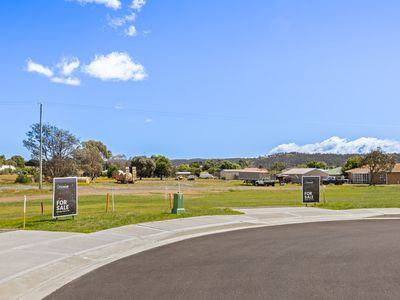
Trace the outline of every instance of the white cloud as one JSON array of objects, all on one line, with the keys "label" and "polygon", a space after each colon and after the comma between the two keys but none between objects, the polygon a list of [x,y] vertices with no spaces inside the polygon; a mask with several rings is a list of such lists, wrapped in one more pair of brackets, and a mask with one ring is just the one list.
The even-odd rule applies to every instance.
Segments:
[{"label": "white cloud", "polygon": [[104,5],[109,8],[111,8],[115,10],[119,9],[121,6],[121,1],[119,0],[75,0],[82,4],[91,3],[99,4]]},{"label": "white cloud", "polygon": [[131,8],[139,11],[146,3],[146,0],[133,0],[132,3]]},{"label": "white cloud", "polygon": [[130,23],[134,22],[136,18],[136,14],[135,13],[131,13],[131,14],[118,18],[111,18],[110,16],[106,17],[108,18],[108,24],[110,27],[117,28],[122,26],[126,24],[126,23]]},{"label": "white cloud", "polygon": [[133,37],[131,36],[135,36],[137,35],[137,31],[134,25],[130,25],[125,31],[125,34],[128,36]]},{"label": "white cloud", "polygon": [[130,80],[139,81],[145,79],[147,76],[143,65],[134,62],[127,53],[121,52],[113,52],[107,55],[96,55],[94,59],[90,64],[83,67],[83,71],[93,77],[98,78],[105,81],[111,80],[112,81],[126,81]]},{"label": "white cloud", "polygon": [[78,78],[68,77],[52,77],[51,80],[52,82],[57,83],[69,85],[74,86],[79,86],[81,83],[79,79]]},{"label": "white cloud", "polygon": [[362,154],[367,153],[380,147],[383,151],[391,153],[396,152],[400,152],[400,141],[385,139],[381,139],[369,137],[363,137],[353,140],[349,140],[335,136],[321,142],[312,144],[298,145],[294,143],[282,144],[274,148],[270,152],[270,154],[276,153],[287,152],[317,153],[350,154],[355,153]]},{"label": "white cloud", "polygon": [[37,73],[44,76],[48,77],[52,77],[53,75],[53,71],[49,68],[40,64],[34,62],[29,58],[27,61],[26,71],[31,72]]},{"label": "white cloud", "polygon": [[57,65],[57,66],[60,70],[60,73],[66,76],[68,76],[70,75],[79,67],[80,63],[79,59],[75,57],[65,57],[61,59],[61,60]]},{"label": "white cloud", "polygon": [[145,123],[151,123],[153,120],[150,118],[146,118],[145,121]]},{"label": "white cloud", "polygon": [[61,76],[55,76],[53,71],[49,68],[40,64],[34,62],[30,59],[27,60],[27,65],[26,70],[29,72],[33,72],[48,77],[51,81],[55,83],[59,83],[68,85],[79,86],[81,81],[77,78],[74,78],[69,76],[78,68],[79,64],[79,60],[76,58],[71,58],[69,59],[63,58],[57,65],[60,71]]}]

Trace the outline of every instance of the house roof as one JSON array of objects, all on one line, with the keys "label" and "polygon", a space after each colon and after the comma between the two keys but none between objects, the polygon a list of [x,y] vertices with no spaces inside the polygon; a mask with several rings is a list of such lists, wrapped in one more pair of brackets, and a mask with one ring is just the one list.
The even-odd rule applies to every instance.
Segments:
[{"label": "house roof", "polygon": [[258,168],[245,168],[238,171],[243,172],[255,172],[264,173],[268,173],[270,172],[266,169]]},{"label": "house roof", "polygon": [[225,169],[221,170],[221,172],[238,172],[241,170],[237,169]]},{"label": "house roof", "polygon": [[319,171],[327,174],[327,172],[323,170],[315,168],[294,168],[287,170],[281,173],[280,175],[303,175],[315,170],[317,170]]},{"label": "house roof", "polygon": [[[361,168],[356,168],[346,171],[346,173],[369,173],[369,171],[368,167],[359,167]],[[396,163],[391,172],[392,173],[400,173],[400,163]]]},{"label": "house roof", "polygon": [[336,167],[338,168],[328,169],[323,169],[322,171],[326,172],[329,176],[338,176],[342,175],[342,168],[340,167]]}]

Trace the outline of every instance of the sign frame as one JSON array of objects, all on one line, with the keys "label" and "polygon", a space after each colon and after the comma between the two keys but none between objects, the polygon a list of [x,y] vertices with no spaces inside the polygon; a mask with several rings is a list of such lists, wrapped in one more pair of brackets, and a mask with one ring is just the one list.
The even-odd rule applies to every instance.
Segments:
[{"label": "sign frame", "polygon": [[[79,200],[78,193],[78,178],[76,177],[54,177],[53,180],[53,199],[52,216],[53,218],[66,217],[72,216],[73,217],[77,215],[78,215],[78,198]],[[55,214],[55,207],[56,201],[55,197],[56,189],[56,180],[60,180],[58,179],[75,179],[75,204],[76,210],[75,208],[75,213],[70,214],[56,215]]]},{"label": "sign frame", "polygon": [[[308,204],[315,203],[313,204],[320,203],[321,193],[320,184],[321,186],[321,177],[319,176],[303,176],[302,179],[302,204]],[[318,178],[318,201],[304,201],[304,184],[304,180],[308,178]]]}]

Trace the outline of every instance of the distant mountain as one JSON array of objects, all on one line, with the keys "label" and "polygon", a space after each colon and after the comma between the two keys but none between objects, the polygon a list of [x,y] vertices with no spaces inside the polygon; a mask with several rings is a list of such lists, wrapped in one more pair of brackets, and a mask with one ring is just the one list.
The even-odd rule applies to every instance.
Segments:
[{"label": "distant mountain", "polygon": [[[249,166],[257,167],[260,166],[268,168],[276,162],[281,162],[285,163],[287,167],[293,167],[302,164],[306,164],[312,161],[320,161],[325,162],[328,166],[333,167],[342,166],[346,161],[350,157],[359,154],[330,154],[314,153],[316,154],[304,153],[293,152],[289,153],[279,153],[265,156],[261,156],[256,158],[225,158],[233,162],[239,163],[239,161],[246,161]],[[178,159],[172,160],[173,164],[177,166],[181,164],[189,164],[195,162],[203,162],[209,160],[216,161],[220,161],[225,159],[210,159],[195,158],[191,159]],[[400,154],[395,154],[397,161],[400,161]]]}]

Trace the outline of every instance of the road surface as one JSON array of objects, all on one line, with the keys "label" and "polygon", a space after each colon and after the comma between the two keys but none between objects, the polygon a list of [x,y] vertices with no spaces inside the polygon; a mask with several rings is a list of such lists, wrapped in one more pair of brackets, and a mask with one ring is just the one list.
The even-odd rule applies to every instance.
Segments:
[{"label": "road surface", "polygon": [[400,299],[400,220],[388,219],[313,223],[258,228],[242,230],[191,239],[157,248],[128,257],[102,267],[75,280],[50,295],[47,299],[292,299]]}]

